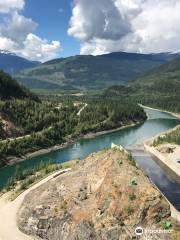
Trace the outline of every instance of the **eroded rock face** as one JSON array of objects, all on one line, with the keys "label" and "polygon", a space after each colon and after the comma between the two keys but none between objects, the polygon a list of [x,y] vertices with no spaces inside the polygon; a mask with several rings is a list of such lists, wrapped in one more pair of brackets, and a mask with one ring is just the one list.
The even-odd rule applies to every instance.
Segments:
[{"label": "eroded rock face", "polygon": [[[25,233],[38,236],[44,239],[55,240],[109,240],[130,239],[135,235],[134,231],[137,226],[153,228],[162,228],[162,222],[170,216],[169,206],[161,195],[151,184],[148,179],[141,170],[136,168],[130,158],[124,153],[118,150],[114,149],[90,155],[86,160],[82,161],[70,172],[68,172],[46,183],[28,194],[25,199],[23,205],[19,211],[18,222],[20,229]],[[171,239],[168,234],[161,236],[156,235],[156,239]]]}]

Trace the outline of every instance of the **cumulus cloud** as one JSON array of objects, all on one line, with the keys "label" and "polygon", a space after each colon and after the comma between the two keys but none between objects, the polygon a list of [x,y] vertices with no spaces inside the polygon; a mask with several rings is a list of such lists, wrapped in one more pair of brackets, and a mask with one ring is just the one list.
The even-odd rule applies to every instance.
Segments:
[{"label": "cumulus cloud", "polygon": [[121,14],[113,1],[109,0],[90,0],[92,1],[86,0],[76,0],[73,10],[73,15],[70,22],[70,27],[68,31],[69,34],[83,41],[90,41],[95,38],[106,39],[110,39],[117,40],[125,35],[131,31],[131,27],[127,18]]},{"label": "cumulus cloud", "polygon": [[16,45],[12,40],[5,37],[1,37],[0,35],[0,49],[3,50],[11,50],[17,47],[16,46]]},{"label": "cumulus cloud", "polygon": [[29,32],[33,32],[36,29],[37,25],[32,19],[26,18],[16,12],[14,12],[11,17],[11,19],[7,19],[5,24],[3,24],[0,28],[0,32],[3,36],[12,40],[12,41],[20,43],[21,42],[25,39]]},{"label": "cumulus cloud", "polygon": [[24,44],[25,48],[19,51],[17,51],[20,55],[20,53],[24,56],[28,58],[37,60],[41,60],[43,59],[44,61],[50,59],[57,57],[57,55],[59,52],[61,48],[60,42],[58,41],[53,41],[49,43],[48,42],[46,39],[42,39],[39,37],[31,33],[29,34],[28,34],[24,42]]},{"label": "cumulus cloud", "polygon": [[0,13],[8,13],[13,10],[19,10],[23,9],[24,5],[25,5],[25,1],[23,0],[0,0]]},{"label": "cumulus cloud", "polygon": [[3,22],[0,25],[0,49],[4,50],[8,50],[18,54],[19,55],[27,58],[33,60],[45,61],[58,56],[59,52],[62,50],[61,45],[59,41],[50,41],[41,38],[33,33],[37,29],[38,24],[31,19],[25,17],[17,11],[20,10],[24,7],[24,1],[20,0],[10,0],[2,1],[0,0],[0,12],[6,14],[6,18],[3,18]]},{"label": "cumulus cloud", "polygon": [[100,54],[115,51],[149,52],[174,51],[179,50],[180,28],[180,0],[100,0],[98,1],[94,0],[90,1],[86,0],[74,0],[72,15],[68,32],[70,35],[81,41],[81,54]]}]

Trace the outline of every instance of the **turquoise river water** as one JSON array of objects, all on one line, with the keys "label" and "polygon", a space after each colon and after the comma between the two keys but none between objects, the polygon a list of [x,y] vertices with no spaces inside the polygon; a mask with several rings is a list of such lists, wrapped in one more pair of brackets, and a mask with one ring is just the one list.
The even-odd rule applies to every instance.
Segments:
[{"label": "turquoise river water", "polygon": [[[172,204],[180,211],[180,181],[177,176],[176,176],[163,166],[154,158],[148,154],[144,152],[142,146],[142,142],[158,134],[174,127],[179,124],[180,124],[180,120],[176,119],[169,114],[162,112],[154,110],[149,109],[145,109],[147,113],[148,117],[147,121],[140,125],[123,129],[112,133],[108,133],[91,139],[83,139],[78,141],[74,144],[62,149],[43,155],[31,158],[18,164],[21,169],[33,168],[38,165],[42,161],[48,161],[53,160],[59,163],[75,159],[82,159],[91,153],[110,147],[112,142],[119,145],[120,144],[131,151],[134,157],[140,166],[156,185],[165,195]],[[16,165],[5,167],[0,169],[0,190],[6,185],[8,181],[15,173]]]}]

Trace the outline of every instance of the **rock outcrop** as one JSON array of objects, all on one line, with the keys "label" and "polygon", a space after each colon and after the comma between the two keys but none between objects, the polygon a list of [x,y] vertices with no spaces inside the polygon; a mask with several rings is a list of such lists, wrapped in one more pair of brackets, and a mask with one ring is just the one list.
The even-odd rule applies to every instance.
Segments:
[{"label": "rock outcrop", "polygon": [[[50,181],[29,193],[26,197],[18,215],[18,220],[19,228],[25,233],[32,235],[38,236],[43,239],[56,240],[107,240],[132,239],[135,235],[135,228],[139,226],[151,229],[162,229],[162,224],[170,215],[169,205],[159,192],[150,182],[140,169],[137,168],[133,159],[125,153],[117,149],[112,149],[92,154],[84,160],[77,164],[72,170]],[[169,234],[157,234],[153,235],[153,239],[171,239]]]}]

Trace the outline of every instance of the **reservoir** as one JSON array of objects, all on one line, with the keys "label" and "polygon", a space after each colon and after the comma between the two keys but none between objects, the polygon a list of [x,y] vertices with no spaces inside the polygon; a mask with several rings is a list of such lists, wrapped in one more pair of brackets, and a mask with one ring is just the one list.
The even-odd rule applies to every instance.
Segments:
[{"label": "reservoir", "polygon": [[[142,142],[156,135],[175,127],[180,124],[180,120],[174,118],[170,114],[158,111],[144,108],[147,113],[148,118],[143,124],[132,127],[127,128],[89,139],[82,139],[71,145],[63,149],[58,150],[50,153],[32,158],[18,164],[21,170],[31,168],[33,168],[38,165],[43,161],[47,162],[51,160],[61,163],[67,161],[75,159],[82,159],[91,153],[99,151],[105,148],[109,148],[112,142],[118,145],[121,145],[130,150],[138,164],[151,179],[154,183],[163,193],[172,204],[180,211],[180,180],[175,176],[167,169],[159,163],[159,161],[151,156],[147,153],[145,153],[142,147]],[[16,165],[5,167],[0,169],[0,190],[6,185],[9,180],[15,173],[16,169]]]}]

